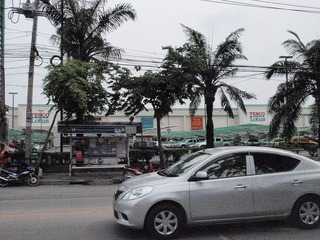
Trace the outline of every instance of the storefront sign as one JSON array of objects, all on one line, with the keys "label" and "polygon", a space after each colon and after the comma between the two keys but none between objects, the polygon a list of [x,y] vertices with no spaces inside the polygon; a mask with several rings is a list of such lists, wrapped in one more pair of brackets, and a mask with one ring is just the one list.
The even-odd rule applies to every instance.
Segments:
[{"label": "storefront sign", "polygon": [[37,125],[37,123],[42,124],[49,123],[49,113],[46,113],[43,112],[39,113],[32,113],[32,123],[36,123]]},{"label": "storefront sign", "polygon": [[249,112],[250,123],[251,122],[266,122],[266,112]]}]

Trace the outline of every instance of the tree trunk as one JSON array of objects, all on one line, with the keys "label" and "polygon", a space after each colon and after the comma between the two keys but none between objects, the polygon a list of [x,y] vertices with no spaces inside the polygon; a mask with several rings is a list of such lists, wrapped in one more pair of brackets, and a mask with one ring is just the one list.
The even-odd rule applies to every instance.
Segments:
[{"label": "tree trunk", "polygon": [[50,136],[51,132],[51,131],[56,120],[56,118],[58,114],[61,111],[59,110],[57,111],[56,111],[50,127],[48,131],[46,139],[44,144],[39,154],[39,156],[37,166],[39,166],[41,161],[42,161],[43,153],[46,148],[49,141]]},{"label": "tree trunk", "polygon": [[164,155],[162,146],[161,135],[161,119],[160,117],[156,117],[157,131],[157,137],[159,150],[160,164],[160,168],[163,169],[167,166],[166,165],[164,159]]},{"label": "tree trunk", "polygon": [[213,115],[213,100],[209,98],[209,99],[206,100],[207,105],[206,107],[207,117],[206,134],[207,148],[211,148],[214,147],[214,132]]}]

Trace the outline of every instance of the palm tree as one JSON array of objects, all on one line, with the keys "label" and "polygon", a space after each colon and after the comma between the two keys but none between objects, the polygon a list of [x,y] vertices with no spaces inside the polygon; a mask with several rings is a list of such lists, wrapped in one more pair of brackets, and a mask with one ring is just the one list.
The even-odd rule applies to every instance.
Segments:
[{"label": "palm tree", "polygon": [[200,33],[188,27],[182,25],[184,31],[188,37],[188,40],[182,47],[174,49],[171,47],[166,47],[168,53],[164,61],[163,67],[168,71],[172,73],[172,79],[183,78],[187,81],[186,90],[190,95],[191,102],[189,108],[192,116],[199,106],[203,95],[206,106],[206,112],[207,120],[206,131],[207,147],[214,147],[214,139],[213,108],[216,96],[219,93],[222,109],[228,113],[229,117],[234,118],[232,107],[230,101],[234,102],[246,113],[246,108],[243,99],[253,99],[254,95],[241,90],[233,86],[227,84],[224,80],[235,75],[238,70],[234,65],[235,60],[247,59],[242,53],[242,46],[238,39],[244,29],[239,29],[229,35],[224,42],[218,45],[215,52],[207,42],[205,37]]},{"label": "palm tree", "polygon": [[53,0],[51,5],[48,1],[43,1],[43,8],[51,22],[52,22],[56,29],[56,35],[52,35],[52,40],[59,45],[61,43],[61,49],[63,53],[67,53],[68,57],[88,62],[93,60],[96,61],[103,58],[113,57],[117,57],[121,56],[122,50],[115,47],[106,41],[104,34],[109,33],[122,25],[126,20],[135,20],[137,14],[130,4],[118,4],[113,8],[105,9],[105,6],[108,0],[93,0],[89,1],[69,0]]},{"label": "palm tree", "polygon": [[295,38],[286,40],[283,44],[288,51],[288,53],[295,58],[290,62],[279,61],[270,66],[266,73],[266,78],[269,79],[275,75],[281,76],[287,74],[289,68],[290,78],[284,83],[280,84],[275,95],[269,99],[269,112],[274,115],[270,125],[269,136],[277,136],[281,126],[283,127],[283,136],[292,137],[295,129],[295,123],[301,114],[301,107],[305,104],[309,97],[313,97],[315,101],[311,106],[311,111],[310,122],[318,136],[318,155],[319,157],[320,143],[320,60],[320,40],[314,40],[306,44],[304,44],[295,32],[289,31]]}]

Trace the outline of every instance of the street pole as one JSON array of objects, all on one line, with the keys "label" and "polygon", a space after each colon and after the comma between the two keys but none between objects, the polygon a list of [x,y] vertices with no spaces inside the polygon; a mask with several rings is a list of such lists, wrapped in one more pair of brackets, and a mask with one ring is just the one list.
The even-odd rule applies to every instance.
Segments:
[{"label": "street pole", "polygon": [[[64,33],[64,0],[61,0],[61,28],[60,51],[61,65],[63,65],[63,56],[64,58],[63,46],[64,42],[63,44],[64,37],[63,39]],[[63,135],[64,134],[60,133],[60,152],[63,152],[63,145],[62,138],[63,140]],[[60,116],[60,120],[62,123],[63,119],[63,109],[61,109]]]},{"label": "street pole", "polygon": [[40,125],[40,132],[42,135],[42,127],[43,115],[42,115],[44,111],[45,110],[38,110],[40,113],[40,120],[41,118]]},{"label": "street pole", "polygon": [[[38,18],[37,14],[34,14],[33,19],[32,37],[31,40],[30,57],[29,62],[28,83],[27,101],[26,116],[26,121],[25,142],[25,158],[28,164],[30,163],[30,158],[32,146],[31,147],[32,141],[31,143],[32,129],[32,115],[33,93],[34,71],[35,56],[36,48],[37,29],[38,25]],[[39,0],[35,0],[34,6],[34,10],[37,11],[39,6]]]},{"label": "street pole", "polygon": [[[284,59],[284,63],[286,70],[285,68],[286,72],[286,85],[288,82],[288,69],[287,60],[291,58],[293,58],[293,56],[279,56],[280,59]],[[289,136],[285,136],[287,139],[287,144],[291,143],[290,142],[290,138]],[[285,103],[287,102],[285,97]]]},{"label": "street pole", "polygon": [[0,142],[7,142],[7,131],[6,116],[5,95],[5,81],[4,54],[4,43],[5,23],[5,0],[0,0],[0,57],[0,108]]},{"label": "street pole", "polygon": [[8,93],[12,95],[12,126],[11,126],[13,130],[14,128],[14,95],[19,93],[16,92],[10,92]]}]

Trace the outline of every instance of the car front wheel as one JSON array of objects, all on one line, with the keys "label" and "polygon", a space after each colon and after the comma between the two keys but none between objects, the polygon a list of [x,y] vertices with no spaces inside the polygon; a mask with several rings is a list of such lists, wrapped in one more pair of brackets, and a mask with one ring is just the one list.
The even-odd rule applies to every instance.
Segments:
[{"label": "car front wheel", "polygon": [[185,218],[182,210],[174,205],[170,204],[162,204],[153,208],[148,215],[146,221],[146,226],[149,233],[154,237],[158,239],[172,239],[177,237],[185,227]]},{"label": "car front wheel", "polygon": [[320,200],[314,197],[306,197],[297,201],[293,209],[291,217],[294,223],[299,227],[303,229],[310,229],[314,228],[318,226],[320,222]]}]

